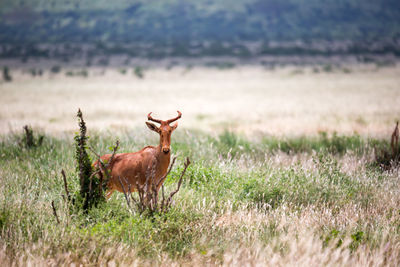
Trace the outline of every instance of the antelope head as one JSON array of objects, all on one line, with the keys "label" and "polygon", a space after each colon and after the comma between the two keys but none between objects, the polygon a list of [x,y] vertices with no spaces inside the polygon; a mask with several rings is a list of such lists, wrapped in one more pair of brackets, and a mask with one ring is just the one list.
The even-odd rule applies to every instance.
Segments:
[{"label": "antelope head", "polygon": [[160,148],[162,152],[166,155],[170,153],[171,136],[172,132],[177,128],[178,124],[179,123],[176,123],[171,126],[169,124],[181,118],[182,114],[180,111],[176,111],[178,112],[178,116],[172,119],[167,120],[165,121],[157,119],[152,118],[151,115],[151,111],[148,115],[148,120],[155,122],[160,124],[160,127],[158,127],[154,124],[150,122],[146,122],[147,125],[150,130],[157,132],[160,136]]}]

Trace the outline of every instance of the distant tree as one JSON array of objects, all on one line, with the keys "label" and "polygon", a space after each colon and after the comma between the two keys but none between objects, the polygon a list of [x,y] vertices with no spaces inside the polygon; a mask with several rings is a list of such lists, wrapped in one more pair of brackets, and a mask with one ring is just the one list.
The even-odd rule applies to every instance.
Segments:
[{"label": "distant tree", "polygon": [[144,75],[143,68],[139,66],[135,68],[134,71],[135,76],[141,79],[145,78],[144,77]]},{"label": "distant tree", "polygon": [[61,67],[57,65],[56,65],[52,67],[51,70],[52,73],[59,73],[61,69]]},{"label": "distant tree", "polygon": [[8,82],[12,81],[12,78],[10,74],[9,68],[6,65],[3,69],[3,80]]}]

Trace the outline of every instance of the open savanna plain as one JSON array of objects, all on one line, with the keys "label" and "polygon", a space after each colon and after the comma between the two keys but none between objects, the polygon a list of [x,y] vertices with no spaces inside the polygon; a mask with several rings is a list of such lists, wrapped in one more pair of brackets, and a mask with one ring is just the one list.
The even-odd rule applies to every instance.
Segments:
[{"label": "open savanna plain", "polygon": [[[289,66],[270,68],[255,65],[222,67],[182,66],[167,67],[155,64],[140,69],[63,67],[57,72],[44,69],[42,76],[34,76],[22,67],[11,67],[12,82],[0,82],[0,265],[69,265],[73,263],[85,265],[153,265],[172,266],[176,265],[299,266],[398,266],[400,262],[400,176],[398,167],[382,168],[376,162],[376,155],[390,148],[390,136],[400,115],[400,68],[396,66],[359,65],[354,63],[345,67],[319,66]],[[172,134],[172,153],[179,158],[165,183],[167,191],[175,190],[185,157],[191,158],[181,189],[174,198],[174,204],[168,212],[150,216],[128,209],[123,193],[115,193],[110,200],[93,208],[86,214],[71,209],[63,198],[65,194],[61,170],[65,170],[70,192],[79,191],[79,184],[75,158],[74,133],[79,130],[76,117],[78,107],[82,110],[88,128],[89,144],[98,153],[109,153],[116,140],[120,141],[119,153],[136,151],[147,145],[156,145],[159,138],[144,125],[149,111],[155,117],[164,119],[176,116],[176,109],[183,113],[178,129]],[[44,135],[41,145],[26,147],[22,128],[25,124],[32,126],[35,138]],[[53,213],[52,200],[56,207],[59,223]]]}]

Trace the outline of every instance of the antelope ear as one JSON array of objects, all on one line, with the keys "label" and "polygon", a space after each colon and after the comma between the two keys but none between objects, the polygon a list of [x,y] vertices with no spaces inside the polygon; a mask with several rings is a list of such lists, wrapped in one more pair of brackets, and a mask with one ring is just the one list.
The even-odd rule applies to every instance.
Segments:
[{"label": "antelope ear", "polygon": [[150,130],[154,131],[158,133],[160,133],[160,129],[155,125],[153,123],[147,122],[146,123],[146,124]]},{"label": "antelope ear", "polygon": [[178,123],[176,122],[175,124],[171,126],[173,132],[178,126]]}]

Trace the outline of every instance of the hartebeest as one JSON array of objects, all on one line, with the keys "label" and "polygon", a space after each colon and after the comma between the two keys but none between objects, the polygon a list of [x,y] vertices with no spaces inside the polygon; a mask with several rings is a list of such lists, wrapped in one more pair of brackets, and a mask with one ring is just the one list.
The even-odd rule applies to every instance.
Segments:
[{"label": "hartebeest", "polygon": [[[171,126],[169,124],[181,118],[181,112],[177,111],[179,116],[165,121],[152,118],[151,115],[151,111],[148,115],[148,120],[161,124],[159,128],[152,123],[146,122],[149,129],[156,132],[160,135],[160,141],[158,146],[148,146],[137,152],[131,153],[124,153],[116,154],[109,164],[111,171],[107,187],[106,199],[108,199],[112,194],[116,190],[123,193],[128,190],[133,191],[137,189],[137,186],[144,186],[147,180],[147,187],[151,184],[157,184],[157,192],[158,192],[163,182],[161,179],[165,179],[168,167],[170,163],[170,156],[171,134],[178,127],[178,122]],[[101,160],[105,162],[109,161],[111,157],[111,153],[101,156]],[[98,166],[99,162],[95,161],[94,166]]]}]

